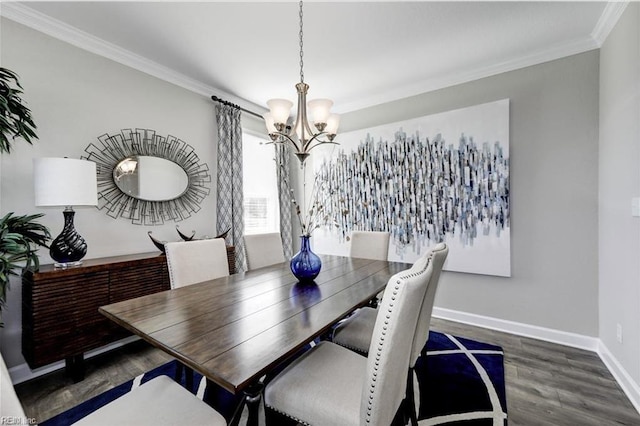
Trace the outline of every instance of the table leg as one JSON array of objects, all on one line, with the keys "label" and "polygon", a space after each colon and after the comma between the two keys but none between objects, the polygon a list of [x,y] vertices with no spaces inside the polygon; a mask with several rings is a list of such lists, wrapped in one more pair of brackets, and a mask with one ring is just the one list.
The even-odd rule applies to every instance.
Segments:
[{"label": "table leg", "polygon": [[263,390],[264,390],[264,383],[259,382],[249,386],[244,392],[245,398],[246,403],[248,408],[248,415],[247,426],[259,426],[259,408]]},{"label": "table leg", "polygon": [[243,398],[236,410],[228,426],[238,426],[241,419],[244,407],[247,406],[248,410],[247,426],[259,426],[259,411],[260,403],[264,386],[263,382],[258,382],[247,387],[243,392]]}]

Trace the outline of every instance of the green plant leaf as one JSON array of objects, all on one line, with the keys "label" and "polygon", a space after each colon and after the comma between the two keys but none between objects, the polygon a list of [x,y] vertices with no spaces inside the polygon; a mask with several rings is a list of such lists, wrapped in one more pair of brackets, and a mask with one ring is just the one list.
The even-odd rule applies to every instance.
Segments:
[{"label": "green plant leaf", "polygon": [[38,214],[15,216],[12,211],[0,219],[0,313],[6,302],[6,293],[9,286],[9,276],[18,276],[24,267],[39,269],[39,259],[36,253],[38,246],[47,247],[47,242],[52,238],[47,227],[36,221],[45,215]]},{"label": "green plant leaf", "polygon": [[22,88],[17,74],[10,70],[0,67],[0,153],[4,152],[9,154],[11,151],[11,141],[19,137],[25,140],[27,143],[32,144],[34,139],[38,139],[36,132],[37,127],[32,117],[30,109],[26,106],[20,95],[23,93]]}]

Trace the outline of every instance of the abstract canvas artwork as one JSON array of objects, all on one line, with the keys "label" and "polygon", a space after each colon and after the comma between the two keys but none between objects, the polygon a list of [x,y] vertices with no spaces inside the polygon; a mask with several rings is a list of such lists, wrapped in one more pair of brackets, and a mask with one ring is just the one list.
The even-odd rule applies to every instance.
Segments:
[{"label": "abstract canvas artwork", "polygon": [[341,134],[338,147],[321,149],[314,157],[313,169],[318,186],[317,196],[335,225],[314,234],[314,247],[319,252],[345,253],[348,237],[353,230],[387,231],[391,233],[390,259],[413,262],[426,250],[439,242],[445,242],[451,247],[445,270],[504,276],[510,276],[509,123],[509,103],[507,99],[363,130]]}]

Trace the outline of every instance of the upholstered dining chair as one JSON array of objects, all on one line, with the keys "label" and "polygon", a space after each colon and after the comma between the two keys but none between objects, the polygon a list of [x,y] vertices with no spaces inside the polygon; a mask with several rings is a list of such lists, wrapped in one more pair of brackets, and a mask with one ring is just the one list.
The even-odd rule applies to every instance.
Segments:
[{"label": "upholstered dining chair", "polygon": [[[372,231],[352,231],[350,238],[350,257],[378,260],[387,260],[390,236],[390,232]],[[372,299],[371,305],[376,306],[383,298],[384,290],[376,294],[376,298]]]},{"label": "upholstered dining chair", "polygon": [[171,288],[176,288],[230,275],[229,272],[225,240],[221,238],[191,241],[171,242],[165,244],[166,257],[167,261]]},{"label": "upholstered dining chair", "polygon": [[350,238],[350,257],[364,258],[378,260],[387,260],[389,244],[390,234],[389,232],[370,231],[353,231]]},{"label": "upholstered dining chair", "polygon": [[[449,250],[446,244],[440,243],[418,260],[409,271],[420,270],[426,268],[430,270],[428,286],[423,299],[414,335],[409,366],[409,371],[407,383],[407,411],[413,426],[417,425],[417,420],[413,390],[413,369],[428,339],[431,317],[440,275]],[[376,320],[379,313],[377,309],[364,306],[339,324],[334,330],[332,340],[335,343],[353,350],[364,355],[369,353]]]},{"label": "upholstered dining chair", "polygon": [[[225,240],[220,238],[201,240],[165,243],[165,249],[171,288],[174,289],[230,275],[229,270]],[[193,370],[179,362],[177,363],[175,380],[180,381],[184,370],[186,386],[189,390],[193,390]]]},{"label": "upholstered dining chair", "polygon": [[405,396],[407,373],[417,321],[427,287],[433,269],[428,267],[418,270],[415,266],[411,269],[401,272],[390,278],[376,320],[369,350],[372,355],[366,358],[348,349],[327,341],[321,342],[295,360],[267,384],[264,392],[267,424],[279,425],[294,422],[317,425],[356,425],[387,426],[404,414],[400,409]]},{"label": "upholstered dining chair", "polygon": [[266,233],[262,234],[244,235],[244,244],[248,270],[256,269],[285,261],[282,241],[280,233]]},{"label": "upholstered dining chair", "polygon": [[201,425],[226,426],[226,421],[222,415],[205,403],[166,376],[160,376],[145,383],[88,415],[74,424],[82,426],[123,425],[147,425],[151,426],[166,425]]}]

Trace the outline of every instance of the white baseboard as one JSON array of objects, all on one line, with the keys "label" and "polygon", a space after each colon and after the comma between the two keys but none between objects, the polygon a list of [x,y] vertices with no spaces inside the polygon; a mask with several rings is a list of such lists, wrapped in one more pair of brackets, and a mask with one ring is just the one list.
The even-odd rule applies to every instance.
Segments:
[{"label": "white baseboard", "polygon": [[545,341],[597,352],[600,340],[598,338],[532,325],[521,323],[453,310],[442,308],[434,307],[433,312],[433,316],[439,318],[504,332]]},{"label": "white baseboard", "polygon": [[[9,373],[13,384],[17,384],[36,378],[65,367],[65,361],[60,361],[46,366],[31,370],[27,364],[25,363],[15,366],[9,369]],[[126,338],[94,350],[85,353],[85,359],[89,358],[120,347],[140,339],[136,336],[131,336]]]},{"label": "white baseboard", "polygon": [[531,325],[447,309],[434,307],[433,316],[438,318],[522,336],[578,348],[596,352],[636,409],[640,414],[640,386],[633,379],[599,338],[572,333]]},{"label": "white baseboard", "polygon": [[631,377],[623,366],[618,361],[604,343],[600,340],[597,352],[598,354],[608,369],[614,377],[637,411],[640,413],[640,387]]}]

